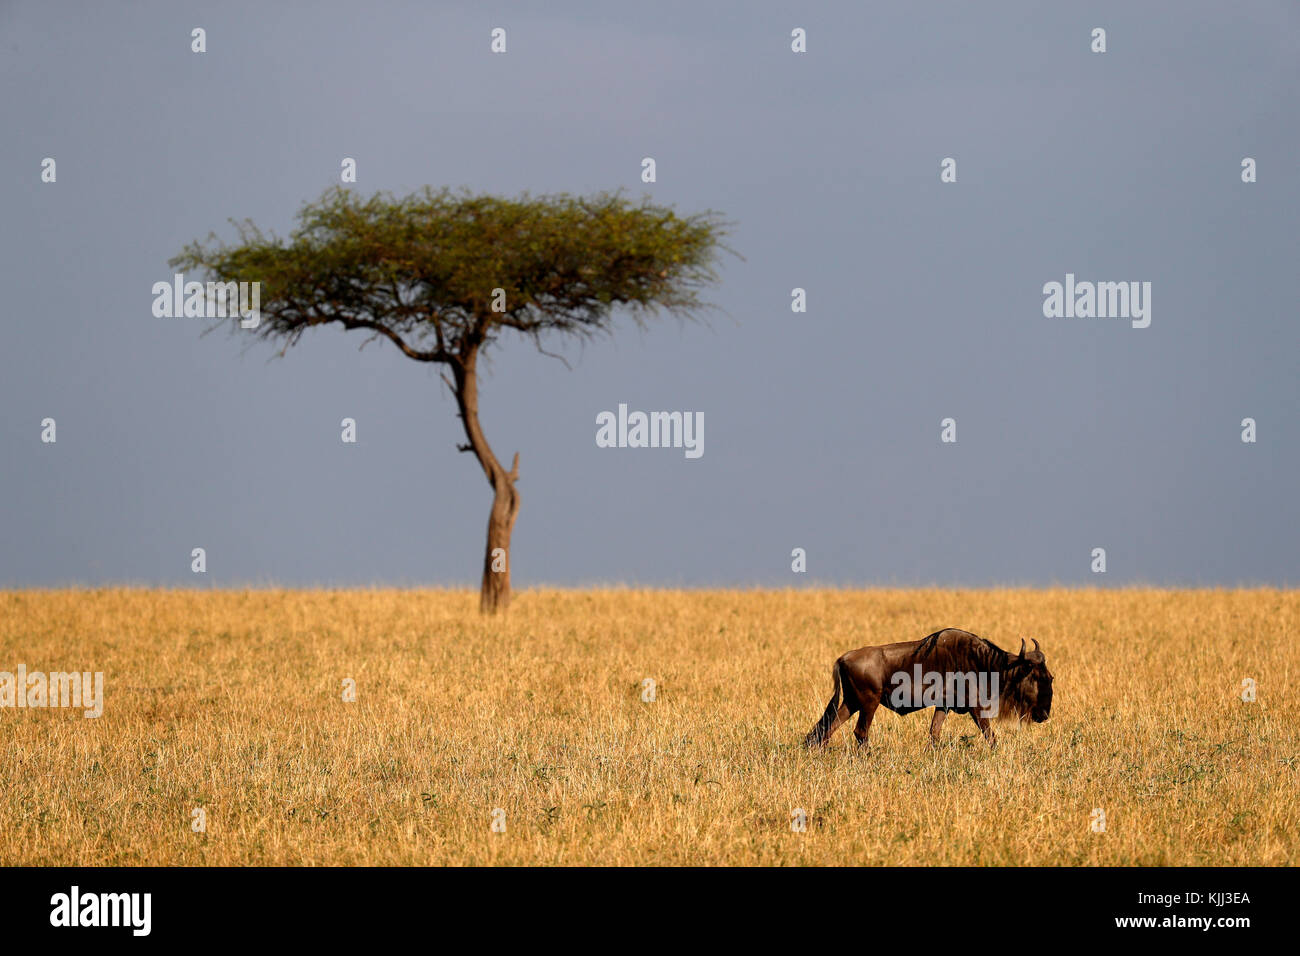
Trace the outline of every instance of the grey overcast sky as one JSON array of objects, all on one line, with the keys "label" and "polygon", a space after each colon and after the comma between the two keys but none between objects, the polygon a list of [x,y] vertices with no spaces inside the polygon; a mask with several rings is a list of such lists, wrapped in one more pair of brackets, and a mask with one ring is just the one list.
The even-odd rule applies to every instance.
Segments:
[{"label": "grey overcast sky", "polygon": [[[658,586],[1296,584],[1300,567],[1296,279],[1300,257],[1300,5],[1289,3],[653,3],[0,3],[0,277],[6,290],[0,358],[0,585],[191,584],[190,549],[207,549],[207,585],[477,585],[490,494],[435,369],[338,329],[316,330],[285,356],[223,332],[200,338],[201,320],[154,318],[151,291],[183,244],[246,216],[284,235],[300,205],[339,180],[341,159],[355,157],[361,193],[446,185],[505,195],[626,189],[689,213],[713,208],[735,223],[709,325],[664,321],[568,351],[573,370],[515,340],[498,350],[482,389],[483,426],[500,457],[520,452],[522,497],[511,563],[515,585],[621,583]],[[706,453],[596,447],[596,415],[618,407],[703,412]],[[1070,273],[1082,280],[1151,282],[1151,320],[1045,318],[1043,286]],[[340,442],[341,418],[357,420],[358,444]],[[644,156],[656,158],[658,182],[639,181]],[[207,53],[191,53],[191,28],[206,29]],[[957,183],[939,182],[944,157],[957,160]],[[794,547],[807,549],[808,573],[791,573]],[[807,313],[791,312],[792,288],[807,289]],[[1258,183],[1242,183],[1242,158],[1257,160]],[[488,49],[496,26],[507,30],[507,54]],[[1106,548],[1107,574],[1091,573],[1093,548]],[[807,30],[807,54],[790,51],[793,28]],[[939,441],[945,417],[957,420],[957,443]],[[1093,27],[1106,29],[1107,52],[1091,53]],[[57,420],[57,443],[40,441],[45,417]],[[57,160],[57,182],[41,182],[43,158]],[[1241,441],[1244,417],[1257,420],[1257,442]]]}]

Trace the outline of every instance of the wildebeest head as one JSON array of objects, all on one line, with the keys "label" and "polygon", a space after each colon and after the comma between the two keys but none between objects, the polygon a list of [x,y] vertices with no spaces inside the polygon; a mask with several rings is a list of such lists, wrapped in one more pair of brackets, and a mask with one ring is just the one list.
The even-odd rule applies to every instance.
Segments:
[{"label": "wildebeest head", "polygon": [[1003,692],[1003,701],[1011,703],[1011,709],[1023,716],[1028,716],[1035,722],[1044,722],[1050,717],[1053,677],[1047,667],[1045,657],[1037,640],[1033,640],[1034,650],[1027,652],[1023,638],[1019,655],[1011,658],[1011,665],[1008,675],[1010,686]]}]

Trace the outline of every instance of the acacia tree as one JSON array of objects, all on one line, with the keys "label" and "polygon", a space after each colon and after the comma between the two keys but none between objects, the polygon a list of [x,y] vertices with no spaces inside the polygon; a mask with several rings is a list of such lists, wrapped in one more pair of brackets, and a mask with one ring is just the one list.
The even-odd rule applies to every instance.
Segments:
[{"label": "acacia tree", "polygon": [[247,220],[235,223],[240,241],[227,245],[214,236],[188,245],[170,263],[173,268],[202,272],[211,282],[259,282],[261,322],[252,334],[279,341],[281,355],[311,327],[333,324],[386,339],[410,359],[447,366],[442,378],[454,395],[467,441],[458,450],[474,453],[493,490],[483,566],[480,609],[488,614],[507,609],[510,601],[510,541],[519,506],[519,455],[506,470],[488,443],[479,420],[479,359],[508,331],[527,337],[543,353],[546,339],[609,332],[619,306],[638,324],[659,311],[690,318],[708,306],[698,296],[703,286],[717,278],[713,268],[725,229],[712,211],[682,218],[669,208],[605,193],[588,198],[559,195],[506,199],[429,188],[401,199],[382,192],[366,200],[337,186],[300,210],[297,225],[286,241],[264,233]]}]

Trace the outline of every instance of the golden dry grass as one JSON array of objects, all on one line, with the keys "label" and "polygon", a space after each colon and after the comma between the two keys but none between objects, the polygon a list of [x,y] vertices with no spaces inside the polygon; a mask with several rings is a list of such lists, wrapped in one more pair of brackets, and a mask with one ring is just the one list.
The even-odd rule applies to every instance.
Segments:
[{"label": "golden dry grass", "polygon": [[[481,620],[467,591],[0,591],[0,669],[105,671],[105,713],[95,720],[69,710],[2,710],[0,828],[3,863],[42,864],[1294,864],[1300,828],[1300,720],[1295,712],[1299,599],[1294,591],[792,591],[786,592],[524,591],[507,620]],[[943,626],[963,626],[1010,648],[1022,634],[1040,639],[1057,682],[1051,721],[1002,731],[999,750],[989,753],[967,718],[949,717],[941,749],[927,750],[928,712],[904,718],[880,710],[869,755],[856,753],[847,727],[819,754],[799,745],[829,697],[831,662],[853,646],[918,638]],[[1258,681],[1257,703],[1239,699],[1245,677]],[[790,831],[793,808],[807,811],[807,833]],[[1105,809],[1107,832],[1090,832],[1092,808]],[[206,809],[207,833],[190,830],[194,807]],[[505,810],[507,833],[490,832],[490,812]],[[657,701],[641,702],[641,681],[657,681]],[[357,681],[358,701],[340,699],[345,677]]]}]

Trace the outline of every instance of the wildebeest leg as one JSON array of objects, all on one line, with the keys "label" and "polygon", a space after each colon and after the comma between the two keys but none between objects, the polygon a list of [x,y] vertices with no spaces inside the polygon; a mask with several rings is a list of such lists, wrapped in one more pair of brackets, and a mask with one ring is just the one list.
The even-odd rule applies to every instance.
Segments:
[{"label": "wildebeest leg", "polygon": [[857,709],[857,702],[851,685],[843,687],[839,660],[833,668],[833,693],[821,718],[805,738],[805,746],[809,748],[820,747]]},{"label": "wildebeest leg", "polygon": [[829,739],[844,722],[848,720],[852,713],[847,703],[841,703],[837,710],[827,723],[825,715],[822,721],[809,737],[813,739],[810,746],[822,743]]},{"label": "wildebeest leg", "polygon": [[940,741],[940,731],[947,712],[936,707],[931,723],[930,730],[931,746],[937,746]]},{"label": "wildebeest leg", "polygon": [[991,749],[996,748],[996,737],[991,722],[987,718],[981,717],[976,711],[971,711],[971,716],[985,738],[988,742]]},{"label": "wildebeest leg", "polygon": [[874,714],[879,703],[879,700],[867,700],[859,712],[858,720],[854,732],[858,747],[862,748],[867,746],[869,730]]}]

